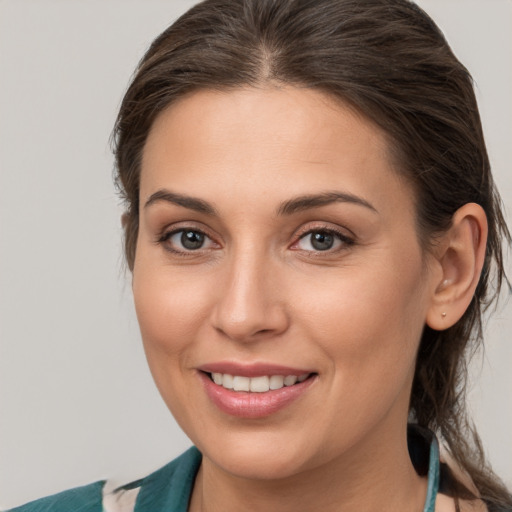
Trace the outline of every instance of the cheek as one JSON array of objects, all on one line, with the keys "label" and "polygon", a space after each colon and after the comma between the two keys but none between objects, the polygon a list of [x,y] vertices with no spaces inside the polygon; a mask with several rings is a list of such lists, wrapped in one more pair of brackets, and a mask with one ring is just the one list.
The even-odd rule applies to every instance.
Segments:
[{"label": "cheek", "polygon": [[426,311],[426,292],[422,275],[421,258],[392,257],[376,259],[367,265],[342,269],[330,279],[329,286],[310,286],[305,300],[301,301],[301,312],[297,315],[301,320],[311,339],[316,339],[336,370],[333,374],[345,382],[339,389],[346,389],[347,382],[359,383],[362,390],[383,382],[398,383],[410,374],[423,328]]},{"label": "cheek", "polygon": [[155,383],[165,403],[183,429],[189,433],[191,429],[190,417],[198,417],[193,405],[195,401],[189,383],[193,373],[190,355],[194,351],[195,342],[198,338],[197,332],[201,325],[204,307],[199,306],[202,302],[199,292],[205,291],[196,289],[188,279],[176,279],[176,275],[157,266],[146,265],[139,259],[134,267],[133,290],[135,306],[147,362]]},{"label": "cheek", "polygon": [[203,295],[207,293],[206,286],[200,289],[195,286],[194,280],[181,278],[178,273],[149,261],[145,261],[144,254],[138,254],[133,275],[133,292],[136,311],[146,355],[153,374],[157,366],[167,367],[174,364],[186,365],[184,358],[185,350],[193,342],[197,330],[202,323],[202,318],[204,314],[204,300]]},{"label": "cheek", "polygon": [[[192,328],[188,319],[190,312],[190,307],[185,304],[187,296],[183,297],[183,293],[172,287],[164,287],[160,281],[153,282],[149,280],[137,279],[134,283],[134,294],[135,306],[143,340],[148,349],[169,352],[179,352],[180,344],[185,340],[184,336]],[[182,336],[176,336],[178,332]]]}]

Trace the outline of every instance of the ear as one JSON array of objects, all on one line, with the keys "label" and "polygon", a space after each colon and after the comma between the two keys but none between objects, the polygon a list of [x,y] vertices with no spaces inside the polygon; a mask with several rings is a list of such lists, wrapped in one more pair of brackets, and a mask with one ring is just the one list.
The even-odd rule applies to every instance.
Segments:
[{"label": "ear", "polygon": [[468,203],[460,208],[453,216],[452,224],[448,231],[442,236],[434,256],[441,272],[435,275],[437,280],[426,320],[428,326],[436,330],[444,330],[455,324],[462,316],[471,302],[481,274],[485,257],[488,228],[486,215],[481,206],[474,203]]}]

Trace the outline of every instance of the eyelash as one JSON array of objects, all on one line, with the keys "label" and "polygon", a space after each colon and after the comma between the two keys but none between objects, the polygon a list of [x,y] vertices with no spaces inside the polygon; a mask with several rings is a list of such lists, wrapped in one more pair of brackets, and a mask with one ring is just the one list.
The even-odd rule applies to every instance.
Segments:
[{"label": "eyelash", "polygon": [[300,241],[313,234],[322,234],[332,236],[338,240],[342,245],[336,249],[305,251],[314,255],[331,254],[344,250],[351,246],[353,246],[356,242],[354,238],[349,236],[345,233],[332,227],[322,226],[316,226],[313,228],[307,229],[305,232],[301,233],[297,241],[293,245],[297,245]]},{"label": "eyelash", "polygon": [[169,231],[163,233],[157,238],[156,243],[162,245],[166,251],[170,252],[178,256],[182,256],[184,257],[196,255],[201,252],[202,247],[196,250],[186,249],[174,249],[168,242],[173,236],[181,233],[190,232],[204,236],[206,240],[207,239],[214,243],[211,237],[206,233],[202,230],[197,228],[184,226],[173,230]]},{"label": "eyelash", "polygon": [[[337,230],[331,227],[318,226],[307,230],[300,234],[297,240],[292,244],[292,248],[298,244],[307,237],[313,234],[322,234],[335,237],[341,243],[341,247],[333,250],[331,248],[324,250],[303,250],[301,251],[316,255],[336,253],[348,248],[356,243],[355,239],[347,235],[340,230]],[[160,234],[155,242],[163,246],[165,250],[174,254],[185,257],[199,254],[203,248],[198,248],[197,250],[189,249],[175,249],[168,243],[171,238],[179,233],[190,232],[201,235],[207,239],[212,243],[216,244],[211,237],[201,229],[185,226]]]}]

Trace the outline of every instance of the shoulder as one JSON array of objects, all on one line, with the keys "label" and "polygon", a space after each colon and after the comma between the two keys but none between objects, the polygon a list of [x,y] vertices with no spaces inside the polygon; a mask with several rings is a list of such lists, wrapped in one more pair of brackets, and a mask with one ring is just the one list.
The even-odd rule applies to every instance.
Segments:
[{"label": "shoulder", "polygon": [[196,475],[201,462],[201,454],[196,448],[192,447],[176,459],[142,479],[120,486],[108,481],[100,481],[84,486],[75,488],[16,507],[5,512],[124,512],[133,511],[137,504],[137,510],[171,510],[175,512],[186,511],[188,501]]},{"label": "shoulder", "polygon": [[24,505],[12,509],[6,512],[102,512],[102,492],[105,481],[99,481],[91,484],[71,489],[57,494],[33,501]]},{"label": "shoulder", "polygon": [[[437,502],[435,512],[512,512],[512,507],[500,505],[480,498],[480,493],[470,475],[460,467],[447,450],[443,447],[441,451],[441,466],[445,466],[444,476],[447,477],[443,486],[443,478],[441,478],[441,486],[446,488],[439,493]],[[466,489],[476,497],[475,499],[459,499],[459,508],[456,507],[455,500],[451,497],[454,483]]]},{"label": "shoulder", "polygon": [[175,512],[186,512],[194,481],[202,459],[200,452],[195,447],[191,448],[168,464],[141,480],[115,489],[110,496],[105,495],[105,512],[132,511],[137,504],[137,510],[171,510]]},{"label": "shoulder", "polygon": [[435,512],[491,512],[487,507],[483,501],[478,499],[472,501],[464,500],[460,500],[458,509],[453,498],[442,494],[438,494],[436,501]]}]

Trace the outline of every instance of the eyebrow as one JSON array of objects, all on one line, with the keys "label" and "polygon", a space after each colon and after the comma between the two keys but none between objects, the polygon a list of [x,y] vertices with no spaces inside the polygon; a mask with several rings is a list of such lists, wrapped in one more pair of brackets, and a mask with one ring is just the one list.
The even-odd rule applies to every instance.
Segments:
[{"label": "eyebrow", "polygon": [[201,199],[172,192],[168,190],[162,189],[152,194],[144,205],[144,208],[161,201],[167,202],[211,216],[217,215],[214,207],[207,202]]},{"label": "eyebrow", "polygon": [[[336,202],[349,203],[362,206],[376,213],[379,213],[374,206],[364,199],[358,196],[349,193],[336,191],[331,191],[318,194],[300,196],[289,200],[282,203],[277,210],[277,216],[284,216],[289,215],[303,211],[328,205]],[[213,216],[217,215],[217,211],[211,204],[204,200],[162,189],[152,194],[146,202],[144,208],[161,201],[171,203],[209,216]]]},{"label": "eyebrow", "polygon": [[336,191],[331,191],[318,194],[300,196],[285,202],[278,208],[278,215],[289,215],[306,210],[320,207],[338,202],[349,203],[365,207],[374,212],[378,213],[377,209],[374,206],[364,199],[358,196],[348,193]]}]

